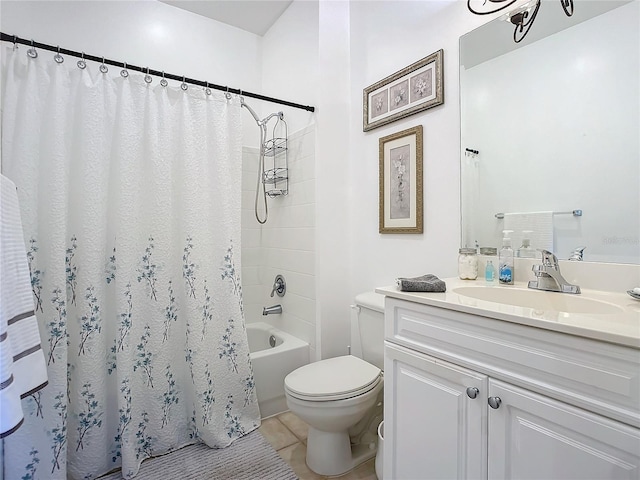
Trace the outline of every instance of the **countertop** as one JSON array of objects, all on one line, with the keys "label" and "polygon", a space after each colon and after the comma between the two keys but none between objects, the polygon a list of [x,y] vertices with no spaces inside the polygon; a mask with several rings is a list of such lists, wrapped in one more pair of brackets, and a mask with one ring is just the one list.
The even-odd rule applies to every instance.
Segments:
[{"label": "countertop", "polygon": [[[486,282],[482,280],[461,280],[457,278],[444,279],[448,291],[440,293],[402,292],[395,286],[379,287],[374,291],[389,297],[510,322],[627,346],[640,349],[640,301],[635,300],[624,292],[617,293],[583,289],[580,295],[540,291],[528,289],[526,283],[517,283],[512,286],[501,285],[497,282]],[[543,296],[539,298],[549,306],[532,308],[479,299],[455,291],[461,288],[469,289],[480,287],[503,290],[506,298],[509,294],[508,290],[524,290],[523,295],[531,295],[530,291]],[[580,313],[562,311],[564,302],[580,303],[582,299],[593,300],[607,305],[601,305],[615,311],[615,313],[593,313],[584,307]],[[491,290],[491,297],[501,296],[501,290]],[[581,299],[567,299],[566,296],[581,297]],[[516,295],[520,292],[512,292]]]}]

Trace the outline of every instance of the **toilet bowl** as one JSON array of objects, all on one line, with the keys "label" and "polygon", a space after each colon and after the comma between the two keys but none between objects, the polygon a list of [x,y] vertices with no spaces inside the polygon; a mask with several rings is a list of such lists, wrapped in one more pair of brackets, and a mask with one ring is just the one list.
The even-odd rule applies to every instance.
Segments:
[{"label": "toilet bowl", "polygon": [[352,317],[352,354],[323,360],[298,368],[285,378],[285,396],[289,409],[309,425],[306,460],[308,468],[321,475],[341,475],[376,455],[377,428],[382,416],[383,376],[382,370],[384,317],[383,312],[384,297],[372,292],[357,296]]}]

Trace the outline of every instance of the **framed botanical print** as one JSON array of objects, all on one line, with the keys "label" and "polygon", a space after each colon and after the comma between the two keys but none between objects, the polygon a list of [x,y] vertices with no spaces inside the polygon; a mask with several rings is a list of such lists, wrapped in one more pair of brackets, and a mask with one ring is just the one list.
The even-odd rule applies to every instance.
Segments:
[{"label": "framed botanical print", "polygon": [[443,50],[440,50],[424,58],[364,89],[363,94],[363,131],[367,131],[444,103],[443,63]]},{"label": "framed botanical print", "polygon": [[379,139],[379,233],[423,233],[423,129],[420,125]]}]

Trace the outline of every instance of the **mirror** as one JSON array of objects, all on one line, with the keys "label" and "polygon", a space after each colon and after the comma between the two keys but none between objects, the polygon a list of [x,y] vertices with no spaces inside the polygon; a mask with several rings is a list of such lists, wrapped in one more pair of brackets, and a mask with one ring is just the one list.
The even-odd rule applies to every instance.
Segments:
[{"label": "mirror", "polygon": [[517,45],[513,41],[513,26],[504,15],[461,37],[460,45],[461,163],[462,246],[501,246],[502,229],[511,227],[514,251],[521,245],[522,230],[533,230],[530,241],[535,249],[549,245],[560,259],[567,259],[576,247],[585,246],[584,261],[640,264],[640,151],[639,2],[597,0],[575,3],[574,17],[566,17],[558,0],[543,0],[537,17],[526,39]]}]

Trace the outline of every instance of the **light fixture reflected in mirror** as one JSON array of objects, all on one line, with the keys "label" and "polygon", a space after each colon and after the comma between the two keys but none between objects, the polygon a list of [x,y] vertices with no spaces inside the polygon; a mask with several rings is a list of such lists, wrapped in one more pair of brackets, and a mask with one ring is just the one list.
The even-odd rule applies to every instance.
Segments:
[{"label": "light fixture reflected in mirror", "polygon": [[[515,25],[513,39],[517,44],[525,38],[535,19],[539,10],[541,4],[541,0],[532,0],[521,4],[506,14],[503,19],[509,21]],[[479,15],[486,15],[495,13],[506,9],[517,3],[520,0],[467,0],[468,9],[473,13]],[[572,16],[574,9],[573,0],[559,0],[562,8],[567,16]]]}]

